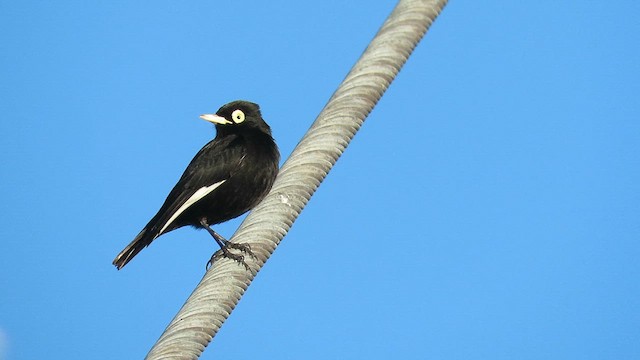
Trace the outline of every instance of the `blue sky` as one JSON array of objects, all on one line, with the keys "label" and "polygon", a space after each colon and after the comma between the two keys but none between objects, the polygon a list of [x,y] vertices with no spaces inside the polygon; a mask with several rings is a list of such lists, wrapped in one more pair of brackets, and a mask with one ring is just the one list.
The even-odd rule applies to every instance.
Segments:
[{"label": "blue sky", "polygon": [[[639,70],[640,4],[629,0],[612,3],[588,1],[485,2],[452,1],[445,9],[210,346],[201,358],[365,359],[640,359],[640,171]],[[120,272],[110,262],[153,216],[193,155],[214,135],[214,128],[197,117],[239,97],[260,103],[285,159],[395,5],[380,1],[269,2],[55,2],[17,1],[0,3],[0,109],[2,113],[1,183],[0,359],[142,359],[200,279],[215,244],[206,233],[184,228],[160,238]],[[215,227],[230,237],[240,220]]]}]

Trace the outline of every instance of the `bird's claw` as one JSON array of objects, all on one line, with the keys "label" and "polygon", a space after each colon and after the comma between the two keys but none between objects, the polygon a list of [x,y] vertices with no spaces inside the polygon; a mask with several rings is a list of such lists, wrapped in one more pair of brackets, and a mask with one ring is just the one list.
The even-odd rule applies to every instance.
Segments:
[{"label": "bird's claw", "polygon": [[227,242],[224,247],[214,253],[209,260],[206,265],[206,270],[208,270],[212,265],[214,261],[220,258],[227,258],[235,261],[244,266],[246,270],[250,270],[249,266],[244,260],[244,256],[239,254],[234,254],[226,248],[231,248],[236,249],[244,253],[248,254],[255,259],[256,259],[255,255],[251,251],[249,244],[239,244]]},{"label": "bird's claw", "polygon": [[257,257],[252,252],[250,244],[246,243],[237,243],[227,242],[226,245],[228,248],[232,248],[241,251],[241,252],[250,256],[257,261]]}]

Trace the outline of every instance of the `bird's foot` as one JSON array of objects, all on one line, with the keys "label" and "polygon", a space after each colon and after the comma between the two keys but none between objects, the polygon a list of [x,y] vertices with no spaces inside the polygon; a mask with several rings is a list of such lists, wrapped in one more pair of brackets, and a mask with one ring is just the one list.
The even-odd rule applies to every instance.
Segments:
[{"label": "bird's foot", "polygon": [[209,268],[217,258],[224,257],[235,261],[243,265],[247,270],[251,270],[244,260],[244,256],[239,254],[235,254],[230,251],[230,249],[234,249],[249,255],[255,259],[257,259],[253,253],[249,244],[245,243],[233,243],[227,240],[222,236],[209,227],[205,218],[200,220],[200,224],[207,230],[221,248],[220,250],[215,252],[207,263],[206,267],[207,271]]},{"label": "bird's foot", "polygon": [[251,250],[250,245],[245,243],[241,244],[233,243],[226,241],[220,250],[216,251],[211,257],[206,266],[207,271],[216,259],[223,258],[227,258],[235,261],[244,266],[246,270],[250,270],[250,268],[244,260],[244,256],[239,254],[235,254],[229,250],[231,249],[235,249],[240,251],[251,256],[252,258],[257,259]]},{"label": "bird's foot", "polygon": [[251,246],[247,243],[235,243],[227,241],[225,245],[228,248],[230,248],[238,250],[245,254],[246,254],[250,256],[254,259],[258,259],[257,258],[253,253],[251,249]]}]

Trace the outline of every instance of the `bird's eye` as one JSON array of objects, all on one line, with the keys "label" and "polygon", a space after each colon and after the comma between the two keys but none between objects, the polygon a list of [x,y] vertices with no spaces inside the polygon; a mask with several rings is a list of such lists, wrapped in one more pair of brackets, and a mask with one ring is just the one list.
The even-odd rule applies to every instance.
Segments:
[{"label": "bird's eye", "polygon": [[232,112],[232,119],[234,123],[238,124],[243,122],[245,119],[245,115],[243,111],[238,109]]}]

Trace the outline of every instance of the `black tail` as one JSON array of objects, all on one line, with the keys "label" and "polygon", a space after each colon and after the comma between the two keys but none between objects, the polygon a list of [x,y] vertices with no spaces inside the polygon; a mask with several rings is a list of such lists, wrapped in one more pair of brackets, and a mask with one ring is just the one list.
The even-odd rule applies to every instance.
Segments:
[{"label": "black tail", "polygon": [[182,188],[178,186],[180,182],[173,189],[156,215],[151,219],[140,233],[136,236],[132,242],[119,253],[113,261],[118,270],[125,266],[129,261],[154,240],[161,235],[180,227],[174,220],[170,226],[165,225],[179,206],[185,202],[193,193],[182,191]]},{"label": "black tail", "polygon": [[154,235],[148,231],[149,226],[147,226],[135,237],[133,241],[120,252],[113,261],[113,265],[115,265],[118,270],[125,266],[129,261],[143,249],[149,245],[157,236]]}]

